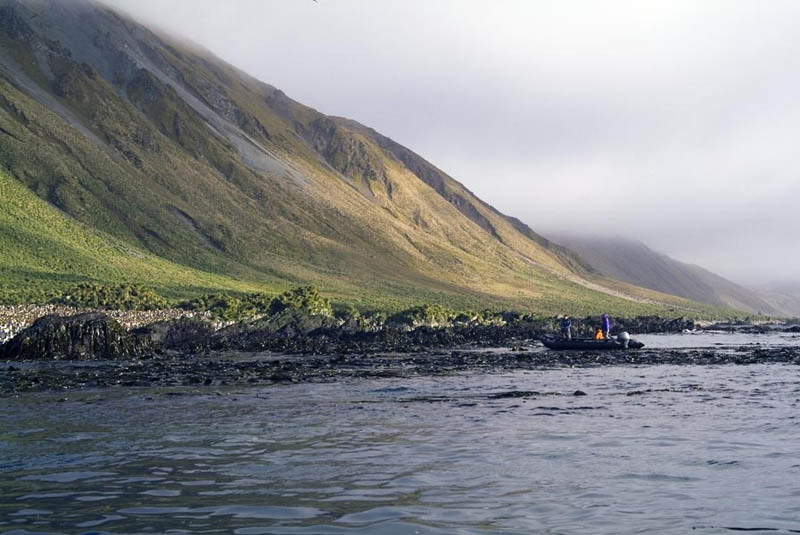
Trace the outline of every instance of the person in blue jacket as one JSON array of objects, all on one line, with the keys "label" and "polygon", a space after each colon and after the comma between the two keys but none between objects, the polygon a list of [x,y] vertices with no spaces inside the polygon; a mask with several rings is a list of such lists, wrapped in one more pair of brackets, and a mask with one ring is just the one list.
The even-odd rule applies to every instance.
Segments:
[{"label": "person in blue jacket", "polygon": [[610,325],[610,319],[607,313],[603,313],[601,317],[601,327],[604,339],[609,339]]},{"label": "person in blue jacket", "polygon": [[562,337],[568,340],[571,339],[571,334],[572,320],[569,315],[565,315],[561,322],[561,329]]}]

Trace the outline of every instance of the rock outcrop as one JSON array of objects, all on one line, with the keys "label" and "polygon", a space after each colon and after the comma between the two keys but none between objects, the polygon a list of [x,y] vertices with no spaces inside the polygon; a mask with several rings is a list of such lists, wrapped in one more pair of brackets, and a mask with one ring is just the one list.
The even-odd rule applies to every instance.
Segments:
[{"label": "rock outcrop", "polygon": [[207,348],[210,340],[215,331],[214,325],[208,320],[201,318],[181,318],[173,320],[157,322],[152,324],[134,329],[131,334],[146,339],[154,347],[159,347],[165,350],[176,350],[186,352],[196,352]]},{"label": "rock outcrop", "polygon": [[132,358],[146,356],[152,352],[152,347],[148,340],[131,335],[115,320],[102,313],[93,312],[68,316],[48,315],[39,319],[0,348],[0,355],[3,359],[16,360],[104,360]]}]

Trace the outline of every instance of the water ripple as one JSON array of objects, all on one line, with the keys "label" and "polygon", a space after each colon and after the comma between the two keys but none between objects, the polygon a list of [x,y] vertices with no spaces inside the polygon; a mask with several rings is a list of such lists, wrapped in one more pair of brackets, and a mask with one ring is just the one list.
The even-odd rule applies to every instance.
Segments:
[{"label": "water ripple", "polygon": [[650,533],[799,532],[796,442],[799,368],[780,365],[691,367],[639,365],[628,367],[546,370],[503,374],[355,381],[234,390],[228,395],[165,396],[156,391],[118,390],[57,403],[55,395],[40,394],[2,400],[0,413],[0,533],[134,533],[341,534],[384,533],[397,534]]}]

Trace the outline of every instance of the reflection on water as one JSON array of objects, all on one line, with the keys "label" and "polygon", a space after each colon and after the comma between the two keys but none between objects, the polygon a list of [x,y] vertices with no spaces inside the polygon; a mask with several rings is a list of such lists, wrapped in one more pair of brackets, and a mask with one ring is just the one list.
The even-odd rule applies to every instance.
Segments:
[{"label": "reflection on water", "polygon": [[130,389],[71,394],[38,394],[0,400],[0,533],[166,533],[309,534],[376,533],[402,534],[505,533],[724,533],[759,528],[776,534],[800,531],[800,415],[800,367],[755,365],[708,367],[653,366],[531,371],[500,375],[353,381],[335,384],[309,384],[184,394]]}]

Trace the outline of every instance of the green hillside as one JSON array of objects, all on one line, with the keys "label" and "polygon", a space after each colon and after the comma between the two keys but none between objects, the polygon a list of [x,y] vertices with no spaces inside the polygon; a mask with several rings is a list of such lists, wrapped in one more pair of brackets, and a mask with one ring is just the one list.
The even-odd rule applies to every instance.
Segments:
[{"label": "green hillside", "polygon": [[[44,301],[78,283],[88,282],[104,284],[135,283],[148,285],[165,297],[177,299],[221,291],[234,294],[244,292],[276,292],[285,288],[289,282],[276,286],[234,280],[229,278],[180,266],[133,247],[126,243],[74,220],[39,198],[6,173],[0,173],[0,248],[4,253],[0,258],[0,302],[9,303],[25,300]],[[408,293],[408,299],[398,299],[396,308],[429,299],[465,306],[480,304],[478,299],[460,299],[442,294]],[[367,299],[366,304],[373,306],[385,305],[388,301]],[[569,306],[565,303],[553,303],[553,306]]]},{"label": "green hillside", "polygon": [[[20,200],[26,189],[43,201],[39,210],[57,215],[34,222],[8,216],[0,238],[9,251],[2,278],[2,293],[30,299],[56,285],[81,280],[143,282],[171,296],[196,294],[208,288],[271,291],[312,283],[328,296],[364,307],[396,309],[423,302],[441,302],[457,308],[507,308],[553,313],[695,313],[709,310],[692,302],[602,279],[571,252],[544,239],[521,222],[497,212],[448,175],[403,146],[353,121],[327,116],[292,100],[275,88],[245,74],[203,50],[155,33],[97,4],[83,0],[69,2],[0,0],[0,166]],[[95,241],[76,238],[65,225],[73,225]]]},{"label": "green hillside", "polygon": [[269,290],[273,288],[239,281],[177,265],[135,248],[109,235],[90,228],[70,218],[37,197],[14,179],[0,172],[0,251],[0,302],[15,302],[21,299],[45,300],[60,291],[82,282],[147,284],[166,297],[188,296],[222,290],[234,292]]}]

